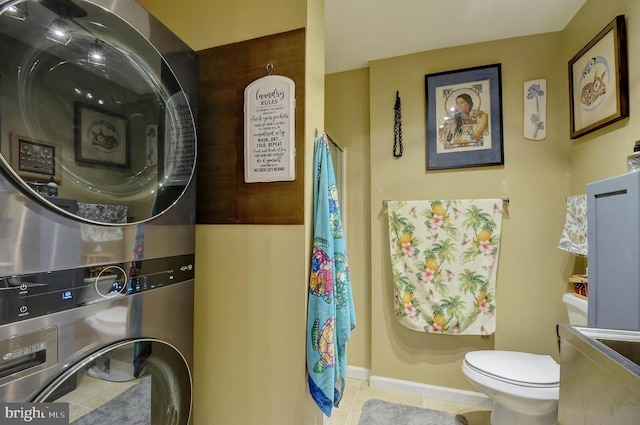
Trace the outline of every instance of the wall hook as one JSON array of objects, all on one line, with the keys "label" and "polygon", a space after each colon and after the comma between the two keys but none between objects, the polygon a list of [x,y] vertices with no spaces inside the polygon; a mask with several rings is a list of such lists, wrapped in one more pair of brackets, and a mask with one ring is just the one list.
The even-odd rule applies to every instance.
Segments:
[{"label": "wall hook", "polygon": [[266,66],[267,75],[270,76],[272,75],[273,68],[273,64],[269,63]]}]

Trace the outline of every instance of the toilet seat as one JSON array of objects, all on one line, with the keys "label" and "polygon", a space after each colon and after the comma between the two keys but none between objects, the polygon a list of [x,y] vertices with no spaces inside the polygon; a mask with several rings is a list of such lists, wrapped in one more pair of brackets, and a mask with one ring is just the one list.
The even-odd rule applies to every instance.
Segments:
[{"label": "toilet seat", "polygon": [[532,388],[559,388],[560,366],[550,356],[510,351],[488,350],[481,350],[467,353],[464,361],[469,368],[480,374],[509,384]]}]

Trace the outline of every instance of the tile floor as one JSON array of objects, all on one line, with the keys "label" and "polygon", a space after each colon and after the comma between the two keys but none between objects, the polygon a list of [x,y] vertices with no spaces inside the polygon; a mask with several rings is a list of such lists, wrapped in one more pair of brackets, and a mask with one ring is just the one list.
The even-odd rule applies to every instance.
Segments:
[{"label": "tile floor", "polygon": [[77,389],[67,394],[56,401],[69,403],[69,419],[70,423],[89,413],[122,393],[137,383],[138,381],[132,381],[116,383],[90,377],[87,374],[79,377],[80,382]]},{"label": "tile floor", "polygon": [[490,411],[484,410],[479,407],[426,398],[418,395],[400,393],[371,388],[367,381],[350,378],[348,377],[343,397],[339,408],[334,409],[329,422],[325,421],[325,425],[358,425],[362,408],[365,402],[370,399],[378,399],[391,402],[449,412],[455,414],[464,414],[467,420],[466,425],[489,425]]}]

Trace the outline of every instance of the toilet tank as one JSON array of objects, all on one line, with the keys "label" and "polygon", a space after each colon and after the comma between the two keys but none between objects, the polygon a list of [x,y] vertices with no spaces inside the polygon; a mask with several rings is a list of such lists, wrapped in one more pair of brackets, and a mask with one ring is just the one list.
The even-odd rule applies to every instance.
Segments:
[{"label": "toilet tank", "polygon": [[566,307],[569,319],[569,323],[574,326],[587,326],[588,318],[588,301],[585,299],[577,296],[572,293],[567,293],[563,295],[563,302]]}]

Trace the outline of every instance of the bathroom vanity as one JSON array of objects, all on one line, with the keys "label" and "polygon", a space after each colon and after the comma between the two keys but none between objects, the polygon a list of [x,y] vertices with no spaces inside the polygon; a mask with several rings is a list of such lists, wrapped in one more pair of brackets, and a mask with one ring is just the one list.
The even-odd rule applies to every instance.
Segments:
[{"label": "bathroom vanity", "polygon": [[560,386],[558,410],[558,425],[610,425],[637,424],[640,417],[640,332],[632,331],[577,327],[569,325],[559,325],[559,334],[561,342],[560,355]]}]

